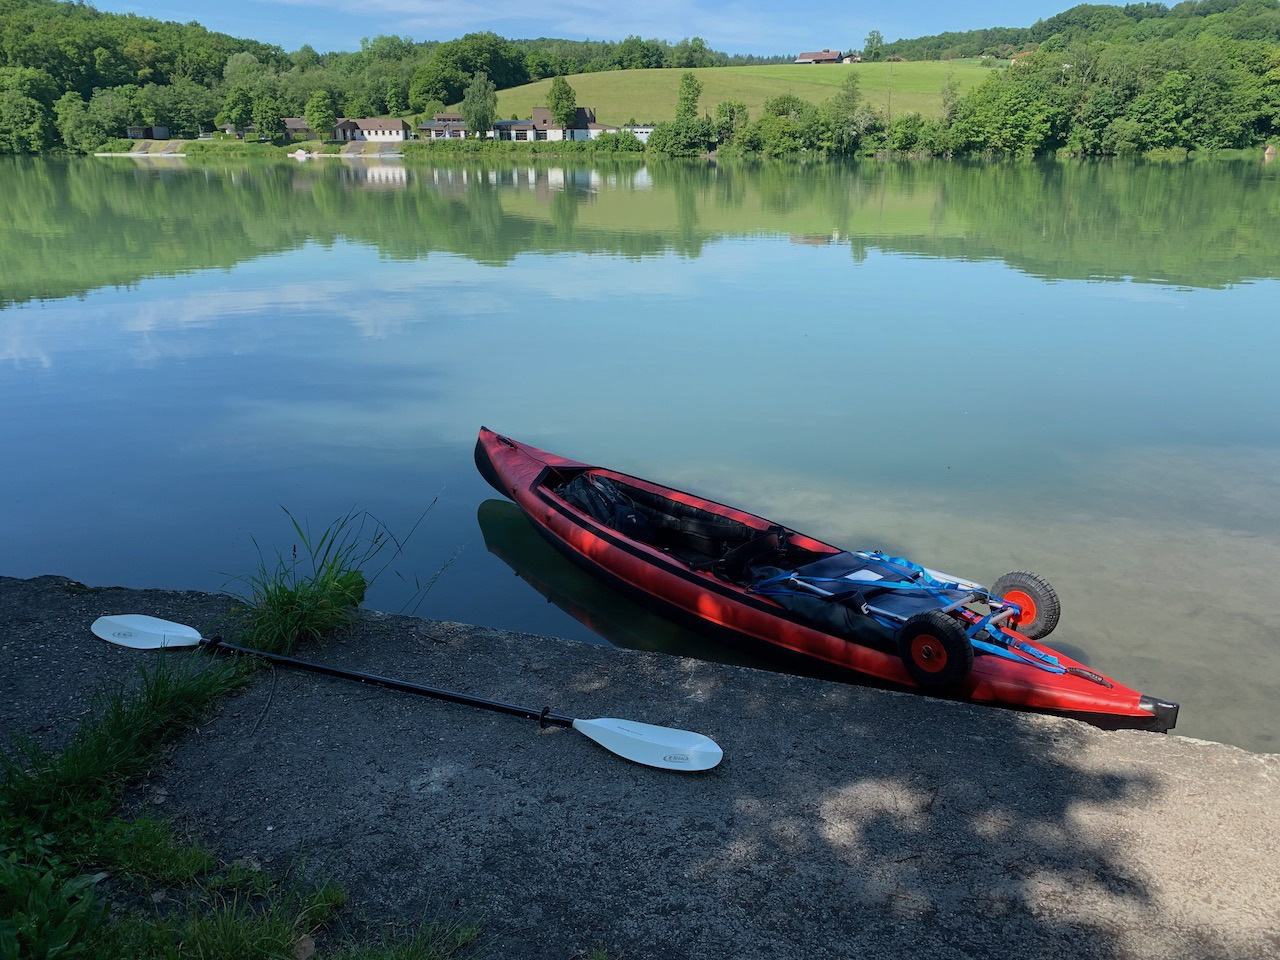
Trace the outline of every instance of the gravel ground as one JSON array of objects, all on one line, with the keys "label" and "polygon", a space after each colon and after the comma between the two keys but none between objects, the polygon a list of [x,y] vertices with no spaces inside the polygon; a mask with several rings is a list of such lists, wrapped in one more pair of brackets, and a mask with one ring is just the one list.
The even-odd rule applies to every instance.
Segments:
[{"label": "gravel ground", "polygon": [[[603,946],[611,959],[899,957],[1267,958],[1280,957],[1280,757],[1173,736],[1100,730],[1078,723],[677,658],[366,612],[349,634],[306,656],[353,668],[581,717],[616,716],[696,730],[714,737],[726,751],[723,764],[704,774],[671,773],[630,764],[570,730],[288,670],[267,671],[161,761],[136,796],[187,823],[226,856],[336,881],[352,893],[351,915],[367,923],[432,919],[479,923],[478,957],[564,960]],[[5,734],[29,733],[53,745],[66,739],[101,683],[126,683],[148,655],[110,648],[87,631],[103,613],[148,613],[214,632],[230,601],[207,594],[84,588],[60,577],[0,581],[0,690]]]}]

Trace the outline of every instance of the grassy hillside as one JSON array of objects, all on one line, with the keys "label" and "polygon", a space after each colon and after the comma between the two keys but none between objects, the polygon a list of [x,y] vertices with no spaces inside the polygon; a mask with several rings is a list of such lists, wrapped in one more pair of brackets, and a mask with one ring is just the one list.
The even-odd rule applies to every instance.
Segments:
[{"label": "grassy hillside", "polygon": [[[850,70],[859,75],[864,96],[877,110],[914,111],[931,118],[942,114],[941,91],[950,76],[954,77],[962,94],[990,75],[991,69],[981,67],[975,62],[923,62],[820,65],[779,65],[693,69],[703,88],[700,104],[704,111],[713,113],[718,102],[735,99],[746,103],[751,117],[759,117],[764,100],[787,93],[815,103],[831,97]],[[580,74],[568,78],[579,105],[596,107],[599,122],[615,124],[673,119],[682,69],[652,69]],[[528,118],[533,107],[546,104],[551,83],[549,79],[498,92],[498,116]]]}]

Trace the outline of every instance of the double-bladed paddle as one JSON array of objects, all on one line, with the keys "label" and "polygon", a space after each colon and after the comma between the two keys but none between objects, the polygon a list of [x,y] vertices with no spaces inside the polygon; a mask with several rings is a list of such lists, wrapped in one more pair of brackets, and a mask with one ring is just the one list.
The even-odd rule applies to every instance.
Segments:
[{"label": "double-bladed paddle", "polygon": [[129,614],[99,617],[91,627],[94,634],[111,643],[132,649],[145,650],[206,646],[211,649],[255,656],[277,664],[341,679],[345,679],[536,720],[543,724],[574,729],[616,754],[637,763],[668,770],[697,771],[712,769],[720,762],[724,753],[714,740],[694,732],[616,718],[576,719],[541,710],[507,704],[394,679],[371,675],[223,642],[220,638],[204,638],[190,626],[145,615]]}]

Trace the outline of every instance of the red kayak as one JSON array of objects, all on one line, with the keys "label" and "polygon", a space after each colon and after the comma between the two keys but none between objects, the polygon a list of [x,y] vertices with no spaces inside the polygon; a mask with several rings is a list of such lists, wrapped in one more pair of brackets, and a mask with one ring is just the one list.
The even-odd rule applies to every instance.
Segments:
[{"label": "red kayak", "polygon": [[1055,591],[1042,577],[1024,571],[1005,575],[990,587],[877,552],[843,550],[744,511],[635,477],[558,456],[481,428],[475,450],[476,465],[489,484],[518,505],[542,536],[566,556],[606,582],[719,639],[767,645],[892,686],[957,699],[1072,716],[1108,727],[1165,731],[1175,726],[1179,705],[1139,693],[1038,642],[1056,626],[1061,608]]}]

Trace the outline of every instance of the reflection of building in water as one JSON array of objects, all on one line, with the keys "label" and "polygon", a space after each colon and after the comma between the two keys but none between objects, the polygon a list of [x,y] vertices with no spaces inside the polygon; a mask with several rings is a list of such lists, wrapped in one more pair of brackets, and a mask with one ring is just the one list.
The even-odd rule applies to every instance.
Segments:
[{"label": "reflection of building in water", "polygon": [[364,167],[363,185],[370,187],[403,187],[407,185],[409,179],[407,170],[401,163],[366,163]]},{"label": "reflection of building in water", "polygon": [[434,188],[443,193],[461,193],[478,184],[520,190],[530,190],[540,198],[550,198],[553,194],[564,191],[583,193],[593,193],[607,184],[614,185],[618,182],[617,174],[602,176],[597,170],[584,168],[542,167],[538,168],[521,166],[504,169],[471,170],[465,169],[437,168],[420,175],[428,179]]}]

